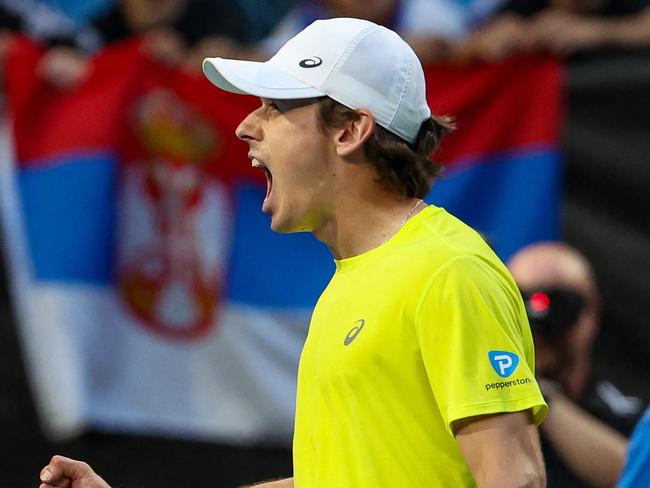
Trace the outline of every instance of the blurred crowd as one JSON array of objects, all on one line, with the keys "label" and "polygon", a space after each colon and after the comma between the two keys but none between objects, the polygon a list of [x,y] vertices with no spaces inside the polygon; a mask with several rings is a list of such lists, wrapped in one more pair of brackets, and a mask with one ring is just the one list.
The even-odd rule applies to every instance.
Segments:
[{"label": "blurred crowd", "polygon": [[509,260],[508,266],[522,292],[533,334],[536,352],[536,371],[543,393],[549,405],[549,413],[540,430],[549,486],[561,488],[578,486],[601,487],[614,487],[621,476],[628,448],[627,438],[643,413],[643,403],[639,398],[626,396],[611,382],[593,375],[592,350],[600,328],[602,301],[593,269],[586,257],[573,247],[559,242],[541,242],[524,247]]},{"label": "blurred crowd", "polygon": [[[650,46],[650,0],[231,0],[0,0],[0,67],[6,57],[13,35],[25,35],[43,44],[48,49],[39,66],[39,75],[61,89],[75,88],[85,77],[89,58],[104,46],[137,36],[142,38],[144,48],[159,62],[199,72],[203,58],[218,56],[261,60],[269,57],[292,36],[318,18],[357,17],[377,22],[398,31],[411,44],[423,63],[448,62],[455,63],[494,62],[516,54],[537,51],[564,57],[602,47]],[[546,458],[551,467],[550,486],[613,486],[621,473],[628,448],[627,437],[644,411],[640,400],[624,396],[614,385],[591,376],[591,349],[598,332],[601,300],[591,266],[577,250],[558,244],[542,244],[523,250],[508,263],[526,299],[537,347],[537,367],[552,411],[542,428]]]},{"label": "blurred crowd", "polygon": [[401,33],[414,48],[424,63],[447,62],[497,61],[513,54],[534,51],[544,51],[564,56],[603,46],[630,46],[650,44],[650,0],[364,0],[237,0],[229,2],[209,0],[0,0],[0,64],[6,55],[12,34],[20,33],[44,43],[49,50],[40,67],[40,74],[60,88],[75,86],[85,75],[89,55],[106,45],[135,36],[142,36],[151,55],[162,62],[200,71],[201,61],[206,56],[237,57],[247,59],[267,59],[288,39],[317,18],[338,17],[360,17],[385,25]]}]

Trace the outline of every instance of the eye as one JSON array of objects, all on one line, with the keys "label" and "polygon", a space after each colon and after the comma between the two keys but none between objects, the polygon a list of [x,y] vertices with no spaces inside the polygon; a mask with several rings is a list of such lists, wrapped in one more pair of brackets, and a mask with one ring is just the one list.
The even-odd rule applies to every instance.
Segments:
[{"label": "eye", "polygon": [[281,111],[277,104],[274,101],[268,100],[266,102],[267,107],[271,110]]}]

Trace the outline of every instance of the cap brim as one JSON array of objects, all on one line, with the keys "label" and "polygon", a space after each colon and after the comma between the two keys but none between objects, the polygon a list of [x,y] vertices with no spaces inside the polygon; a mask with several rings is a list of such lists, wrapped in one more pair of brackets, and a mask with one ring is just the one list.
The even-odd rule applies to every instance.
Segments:
[{"label": "cap brim", "polygon": [[280,99],[298,99],[325,96],[323,92],[291,77],[266,62],[258,62],[217,58],[206,58],[203,62],[203,71],[206,77],[215,85],[223,90],[235,93],[253,95],[263,98]]}]

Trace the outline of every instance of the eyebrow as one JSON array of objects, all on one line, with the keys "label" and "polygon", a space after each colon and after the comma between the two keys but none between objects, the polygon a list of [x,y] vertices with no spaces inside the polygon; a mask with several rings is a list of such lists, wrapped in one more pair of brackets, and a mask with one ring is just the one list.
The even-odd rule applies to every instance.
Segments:
[{"label": "eyebrow", "polygon": [[275,104],[282,113],[289,111],[307,106],[318,102],[325,97],[311,97],[313,98],[293,99],[272,99],[264,98],[261,100]]}]

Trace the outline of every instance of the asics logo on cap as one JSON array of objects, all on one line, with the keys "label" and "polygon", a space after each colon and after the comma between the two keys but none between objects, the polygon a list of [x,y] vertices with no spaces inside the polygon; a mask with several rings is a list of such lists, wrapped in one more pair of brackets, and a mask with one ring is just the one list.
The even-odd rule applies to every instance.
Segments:
[{"label": "asics logo on cap", "polygon": [[314,56],[314,57],[301,60],[298,65],[303,68],[314,68],[320,66],[323,62],[321,58]]},{"label": "asics logo on cap", "polygon": [[350,18],[335,18],[326,20],[317,20],[288,41],[272,58],[264,62],[217,58],[206,58],[203,66],[205,74],[212,83],[227,91],[247,94],[269,99],[303,99],[327,96],[351,109],[364,108],[371,113],[379,125],[410,143],[416,140],[423,122],[430,117],[431,112],[427,104],[425,78],[421,63],[410,46],[394,31],[365,20]]}]

